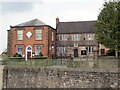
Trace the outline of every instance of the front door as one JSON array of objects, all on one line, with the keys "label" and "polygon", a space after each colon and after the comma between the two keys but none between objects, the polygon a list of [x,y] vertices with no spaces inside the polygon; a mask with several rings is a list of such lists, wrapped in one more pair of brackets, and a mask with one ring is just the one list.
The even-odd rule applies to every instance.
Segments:
[{"label": "front door", "polygon": [[74,57],[78,57],[78,49],[74,49]]},{"label": "front door", "polygon": [[31,52],[27,52],[27,59],[30,59],[31,57]]},{"label": "front door", "polygon": [[101,49],[101,54],[102,56],[105,55],[105,49]]}]

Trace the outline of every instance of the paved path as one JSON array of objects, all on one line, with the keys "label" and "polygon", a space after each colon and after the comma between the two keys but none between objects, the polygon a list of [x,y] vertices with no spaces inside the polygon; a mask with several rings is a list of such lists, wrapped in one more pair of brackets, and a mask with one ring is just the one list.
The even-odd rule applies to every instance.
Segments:
[{"label": "paved path", "polygon": [[2,89],[3,76],[3,71],[4,65],[0,65],[0,90]]}]

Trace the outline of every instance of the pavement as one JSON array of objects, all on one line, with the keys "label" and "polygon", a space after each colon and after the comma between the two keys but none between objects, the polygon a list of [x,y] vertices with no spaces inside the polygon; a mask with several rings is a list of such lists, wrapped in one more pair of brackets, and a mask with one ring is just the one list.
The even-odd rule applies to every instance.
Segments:
[{"label": "pavement", "polygon": [[3,71],[4,65],[0,65],[0,90],[2,89],[3,77]]}]

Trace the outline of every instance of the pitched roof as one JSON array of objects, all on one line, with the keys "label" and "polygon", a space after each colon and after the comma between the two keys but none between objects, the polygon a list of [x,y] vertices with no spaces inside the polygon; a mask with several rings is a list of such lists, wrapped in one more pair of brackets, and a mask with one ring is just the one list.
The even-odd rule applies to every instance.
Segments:
[{"label": "pitched roof", "polygon": [[95,25],[96,21],[82,21],[78,22],[59,22],[59,23],[57,27],[58,33],[62,33],[60,34],[65,33],[94,33],[95,31]]},{"label": "pitched roof", "polygon": [[17,25],[14,27],[25,26],[34,26],[47,25],[45,23],[37,19],[35,19],[28,21]]}]

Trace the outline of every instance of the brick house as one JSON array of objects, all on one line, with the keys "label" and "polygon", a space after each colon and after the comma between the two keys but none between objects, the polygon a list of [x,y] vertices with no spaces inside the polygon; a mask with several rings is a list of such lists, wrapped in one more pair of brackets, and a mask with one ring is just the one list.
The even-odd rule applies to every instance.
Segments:
[{"label": "brick house", "polygon": [[102,56],[103,54],[103,56],[106,55],[107,55],[107,53],[109,49],[110,48],[106,48],[104,45],[99,44],[99,53],[98,54]]},{"label": "brick house", "polygon": [[[71,22],[59,22],[59,18],[56,18],[56,22],[57,36],[57,57],[94,57],[98,55],[98,54],[101,55],[101,52],[100,54],[98,47],[99,49],[99,45],[96,39],[95,38],[95,25],[96,21],[87,21]],[[104,46],[105,52],[104,54],[108,53],[106,51],[106,49]]]},{"label": "brick house", "polygon": [[8,56],[11,57],[15,54],[17,53],[21,55],[27,59],[27,58],[31,58],[36,55],[39,55],[41,52],[44,57],[48,57],[50,58],[55,57],[56,53],[56,29],[55,29],[52,27],[48,25],[37,19],[36,19],[26,22],[20,24],[15,26],[10,26],[10,30],[8,30]]}]

